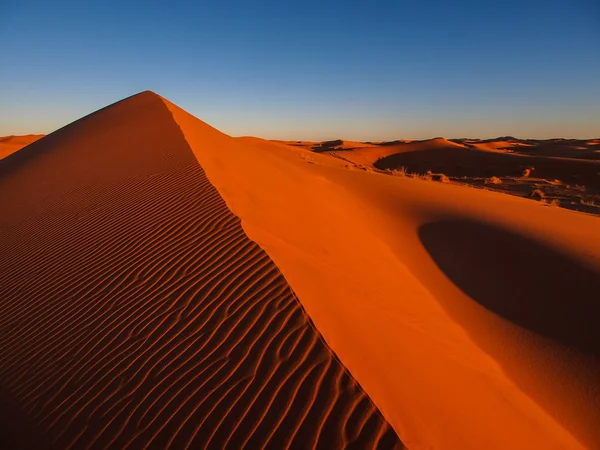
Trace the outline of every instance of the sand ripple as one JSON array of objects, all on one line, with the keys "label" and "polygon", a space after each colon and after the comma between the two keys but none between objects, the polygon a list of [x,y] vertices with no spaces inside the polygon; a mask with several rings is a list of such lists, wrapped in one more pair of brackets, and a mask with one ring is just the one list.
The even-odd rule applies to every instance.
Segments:
[{"label": "sand ripple", "polygon": [[246,236],[240,223],[208,181],[162,101],[157,96],[143,94],[94,114],[26,148],[29,154],[6,158],[0,174],[0,273],[0,406],[12,429],[0,431],[5,443],[24,447],[31,445],[60,448],[362,448],[401,448],[398,437],[357,383],[339,362],[310,322],[287,282],[265,252]]}]

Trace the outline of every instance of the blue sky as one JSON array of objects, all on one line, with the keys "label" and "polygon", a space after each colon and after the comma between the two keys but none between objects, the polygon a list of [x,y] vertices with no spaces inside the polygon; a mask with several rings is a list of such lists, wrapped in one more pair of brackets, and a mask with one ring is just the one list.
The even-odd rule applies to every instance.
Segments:
[{"label": "blue sky", "polygon": [[0,135],[50,132],[88,113],[127,96],[149,88],[226,133],[278,139],[325,140],[339,138],[365,140],[417,139],[431,137],[491,137],[510,134],[522,137],[600,137],[600,3],[594,0],[420,1],[260,1],[99,1],[92,5],[79,1],[0,0]]}]

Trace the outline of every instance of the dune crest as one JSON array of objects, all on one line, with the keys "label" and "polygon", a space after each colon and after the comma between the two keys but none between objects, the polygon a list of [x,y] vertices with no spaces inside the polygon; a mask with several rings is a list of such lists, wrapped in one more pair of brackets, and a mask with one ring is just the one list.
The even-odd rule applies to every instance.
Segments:
[{"label": "dune crest", "polygon": [[[486,141],[441,139],[377,144],[330,140],[320,153],[311,142],[286,143],[228,136],[153,93],[144,92],[95,112],[4,158],[0,163],[0,271],[0,412],[15,411],[1,416],[0,445],[9,448],[165,448],[377,448],[446,449],[597,449],[600,442],[600,351],[595,321],[600,273],[598,219],[498,193],[362,170],[379,163],[435,154],[451,160],[454,151],[493,161],[514,138]],[[540,170],[552,171],[560,163],[551,159]]]},{"label": "dune crest", "polygon": [[[208,140],[196,131],[199,120],[172,104],[166,102],[210,180],[242,222],[245,232],[271,256],[292,286],[320,332],[398,432],[407,447],[418,449],[593,448],[599,437],[594,425],[600,417],[600,409],[596,401],[598,365],[594,355],[580,357],[551,339],[520,327],[478,304],[449,279],[421,241],[418,230],[427,224],[447,220],[491,221],[520,235],[534,236],[546,245],[571,251],[574,260],[591,269],[589,280],[596,280],[600,269],[594,255],[600,253],[597,219],[560,210],[545,209],[528,200],[455,186],[380,175],[354,170],[342,160],[309,151],[304,147],[249,138],[228,141]],[[580,290],[591,296],[590,284]],[[577,238],[569,230],[578,229]]]},{"label": "dune crest", "polygon": [[[324,342],[279,270],[262,249],[251,241],[206,176],[164,102],[156,95],[147,91],[91,114],[5,159],[0,169],[0,202],[2,206],[0,256],[0,411],[14,410],[0,434],[2,448],[344,448],[403,448],[402,443],[373,403]],[[201,123],[197,127],[209,142],[214,137],[232,139]]]}]

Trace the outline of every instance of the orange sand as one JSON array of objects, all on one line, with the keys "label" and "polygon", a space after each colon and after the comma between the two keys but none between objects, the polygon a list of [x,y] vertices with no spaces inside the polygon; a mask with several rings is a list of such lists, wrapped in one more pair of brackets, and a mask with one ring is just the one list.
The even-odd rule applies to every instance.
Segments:
[{"label": "orange sand", "polygon": [[[0,242],[0,398],[0,448],[250,448],[402,448],[397,435],[349,373],[329,349],[304,312],[293,291],[266,253],[247,237],[239,223],[207,178],[161,98],[148,92],[130,98],[81,119],[5,159],[0,166],[1,237]],[[210,140],[213,130],[201,122],[195,130]]]},{"label": "orange sand", "polygon": [[[210,138],[196,131],[201,122],[168,102],[193,151],[232,211],[241,218],[245,232],[271,256],[292,286],[325,339],[373,399],[409,448],[479,449],[484,448],[593,448],[600,442],[598,392],[598,338],[593,318],[599,307],[593,302],[598,288],[600,241],[597,218],[560,210],[551,210],[529,201],[463,187],[430,183],[344,169],[344,162],[283,144],[248,138],[234,140],[216,132]],[[464,285],[461,277],[448,270],[444,238],[463,244],[467,257],[456,256],[456,271],[465,275],[483,266],[477,277],[493,285],[526,286],[530,281],[547,283],[539,292],[526,289],[531,301],[524,319],[491,306],[485,292]],[[531,259],[526,272],[507,272],[501,268],[510,263],[526,256]],[[480,243],[495,270],[483,265],[477,250]],[[548,262],[567,274],[566,281],[548,272]],[[564,284],[573,288],[574,299],[565,298]],[[582,279],[569,279],[582,267]],[[505,247],[494,247],[497,238]],[[466,295],[473,290],[478,298]],[[545,309],[544,300],[553,306]]]},{"label": "orange sand", "polygon": [[17,136],[10,136],[0,137],[0,159],[2,159],[9,155],[34,142],[45,136],[43,135],[29,134],[31,135]]},{"label": "orange sand", "polygon": [[[353,379],[357,380],[408,449],[600,449],[600,336],[596,322],[600,284],[600,219],[501,194],[362,171],[343,160],[292,145],[253,138],[231,138],[151,93],[143,93],[84,119],[7,158],[0,167],[0,201],[9,208],[0,225],[3,232],[0,267],[6,275],[1,285],[0,331],[0,394],[24,411],[24,422],[46,431],[59,443],[199,443],[202,436],[223,440],[243,427],[231,411],[239,395],[236,375],[201,375],[227,359],[237,346],[228,347],[224,360],[208,360],[222,340],[247,336],[240,348],[246,353],[269,351],[272,341],[257,338],[252,326],[230,327],[229,315],[239,313],[234,305],[245,299],[262,313],[251,322],[270,328],[271,309],[288,308],[302,330],[311,325],[293,299],[295,294],[323,338],[352,376],[338,370],[327,347],[310,338],[318,357],[304,349],[293,368],[275,354],[267,371],[278,369],[274,385],[260,380],[245,392],[271,392],[286,379],[306,379],[311,389],[290,391],[283,419],[271,429],[267,413],[281,402],[260,402],[266,413],[253,416],[261,441],[290,431],[310,439],[327,424],[334,423],[325,447],[338,449],[343,443],[401,445]],[[493,149],[469,149],[467,143],[436,140],[369,147],[388,156],[433,150],[471,151],[494,156]],[[298,331],[279,321],[270,335],[284,347]],[[205,391],[194,389],[206,379],[222,402],[204,407]],[[212,347],[207,343],[202,311],[217,319]],[[225,281],[208,290],[201,287],[214,273]],[[364,425],[366,441],[355,441],[356,421]],[[341,386],[347,386],[340,409],[332,406]],[[367,158],[367,148],[338,151]],[[181,132],[167,124],[165,104]],[[280,295],[272,305],[269,287]],[[296,406],[307,396],[312,407]],[[196,357],[198,345],[210,354]],[[227,279],[240,283],[229,292]]]}]

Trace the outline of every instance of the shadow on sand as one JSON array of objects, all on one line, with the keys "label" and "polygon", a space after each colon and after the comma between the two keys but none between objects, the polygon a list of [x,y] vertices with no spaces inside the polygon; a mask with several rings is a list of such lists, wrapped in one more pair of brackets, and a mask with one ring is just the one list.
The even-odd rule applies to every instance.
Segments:
[{"label": "shadow on sand", "polygon": [[452,282],[470,297],[489,310],[525,328],[558,341],[565,345],[596,356],[600,354],[600,327],[596,321],[600,312],[600,275],[574,260],[530,239],[493,226],[467,220],[447,220],[426,224],[419,229],[419,236],[424,246],[438,266]]},{"label": "shadow on sand", "polygon": [[49,450],[53,449],[48,436],[44,436],[41,431],[37,428],[26,414],[22,412],[18,404],[0,387],[0,449],[25,450]]}]

